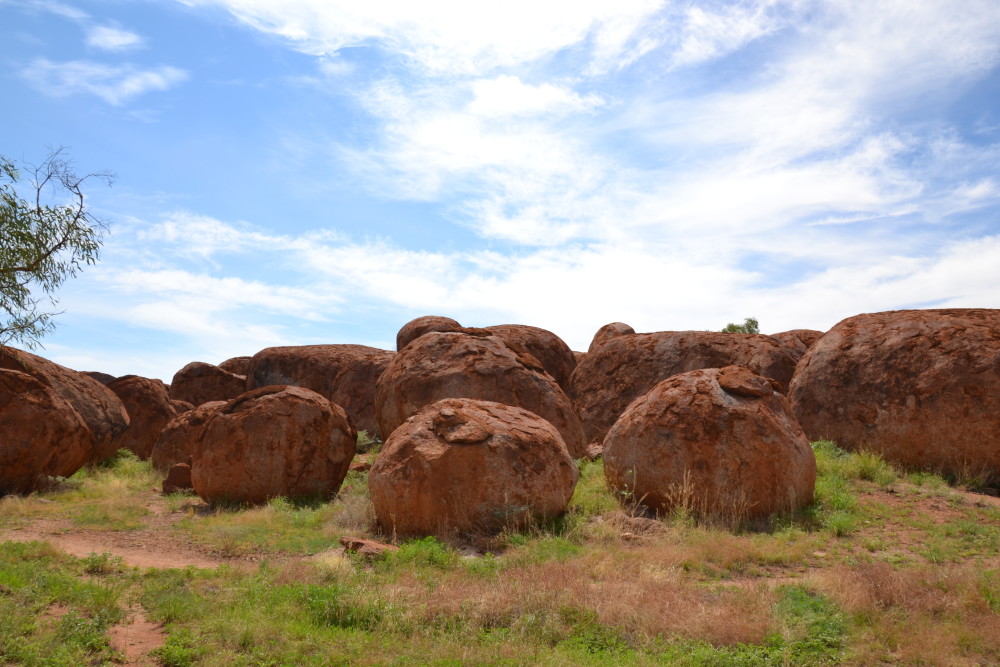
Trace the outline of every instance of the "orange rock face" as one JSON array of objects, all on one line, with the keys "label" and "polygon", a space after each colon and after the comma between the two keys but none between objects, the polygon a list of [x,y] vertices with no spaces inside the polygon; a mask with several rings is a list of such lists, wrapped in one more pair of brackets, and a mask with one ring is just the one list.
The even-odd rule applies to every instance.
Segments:
[{"label": "orange rock face", "polygon": [[161,431],[151,450],[150,458],[155,469],[165,473],[175,464],[188,462],[199,445],[203,428],[209,417],[226,405],[226,401],[215,401],[202,404],[196,408],[179,413],[166,424]]},{"label": "orange rock face", "polygon": [[130,423],[119,442],[119,447],[129,449],[142,459],[149,458],[154,444],[167,423],[178,414],[178,410],[171,401],[166,386],[162,381],[133,375],[128,375],[114,380],[107,384],[123,403],[129,416]]},{"label": "orange rock face", "polygon": [[185,401],[197,406],[207,402],[232,399],[246,391],[246,378],[224,370],[217,366],[203,362],[191,362],[178,371],[174,376],[170,385],[169,394],[171,399]]},{"label": "orange rock face", "polygon": [[[8,347],[0,347],[0,368],[25,372],[47,386],[72,406],[80,416],[93,437],[93,443],[87,462],[98,462],[114,454],[118,448],[118,441],[128,426],[129,420],[125,407],[116,395],[99,381],[38,356]],[[70,476],[59,471],[53,475]]]},{"label": "orange rock face", "polygon": [[631,326],[621,322],[613,322],[603,326],[596,332],[588,349],[588,353],[593,352],[607,341],[620,336],[631,335],[637,333]]},{"label": "orange rock face", "polygon": [[1000,481],[1000,309],[942,309],[886,312],[860,315],[841,321],[819,340],[801,360],[789,394],[793,411],[810,439],[830,439],[846,449],[871,449],[902,466],[960,475],[973,474]]},{"label": "orange rock face", "polygon": [[530,521],[553,518],[564,512],[572,496],[579,473],[559,433],[549,422],[526,410],[489,401],[448,398],[427,406],[395,430],[385,443],[369,473],[369,486],[377,519],[385,534],[397,536],[487,534]]},{"label": "orange rock face", "polygon": [[396,341],[396,351],[402,351],[409,343],[423,335],[432,332],[449,332],[462,330],[462,325],[454,319],[440,316],[422,316],[410,321],[401,328],[397,334]]},{"label": "orange rock face", "polygon": [[551,376],[547,374],[533,356],[519,355],[496,336],[432,332],[414,340],[394,358],[377,383],[376,412],[383,437],[426,406],[444,398],[470,398],[504,403],[526,409],[549,421],[558,430],[574,459],[585,455],[585,442],[579,420],[568,398]]},{"label": "orange rock face", "polygon": [[2,429],[0,436],[0,495],[8,493],[26,493],[36,489],[47,476],[70,476],[90,460],[93,452],[94,438],[79,414],[58,392],[38,379],[24,372],[0,369],[0,422]]},{"label": "orange rock face", "polygon": [[563,340],[552,332],[534,326],[507,324],[485,327],[486,331],[502,339],[506,344],[517,352],[531,354],[565,391],[569,379],[576,366],[576,358],[573,352]]},{"label": "orange rock face", "polygon": [[226,501],[261,503],[277,496],[330,498],[339,490],[355,452],[356,434],[343,410],[316,392],[299,387],[271,386],[247,392],[209,415],[201,431],[199,441],[192,455],[191,480],[196,493],[208,502]]},{"label": "orange rock face", "polygon": [[758,374],[775,379],[783,388],[788,386],[797,363],[778,341],[768,336],[753,334],[683,331],[622,335],[606,340],[577,367],[571,379],[569,393],[582,422],[588,441],[600,442],[611,426],[624,411],[631,401],[644,394],[661,381],[676,374],[703,368],[719,368],[730,365],[746,366]]},{"label": "orange rock face", "polygon": [[775,389],[775,382],[743,367],[732,366],[721,369],[703,369],[672,376],[633,402],[612,427],[604,441],[604,471],[609,484],[626,505],[636,502],[662,515],[680,506],[703,516],[730,520],[757,519],[805,505],[813,500],[816,469],[815,458],[804,433],[790,413],[785,397]]},{"label": "orange rock face", "polygon": [[248,381],[249,389],[278,384],[298,386],[313,390],[345,410],[356,428],[378,436],[379,430],[374,407],[376,382],[394,356],[393,352],[360,345],[311,345],[267,348],[257,353],[251,360]]}]

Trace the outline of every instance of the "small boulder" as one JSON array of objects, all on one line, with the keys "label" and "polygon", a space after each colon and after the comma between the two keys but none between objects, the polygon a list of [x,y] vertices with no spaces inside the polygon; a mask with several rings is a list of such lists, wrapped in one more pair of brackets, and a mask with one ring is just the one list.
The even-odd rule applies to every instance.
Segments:
[{"label": "small boulder", "polygon": [[812,345],[823,336],[823,332],[805,329],[796,329],[769,335],[781,342],[796,360],[801,359]]},{"label": "small boulder", "polygon": [[226,401],[216,401],[206,403],[194,408],[180,412],[165,425],[151,449],[150,458],[154,468],[159,471],[166,472],[175,464],[188,461],[199,444],[203,428],[209,417],[226,405]]},{"label": "small boulder", "polygon": [[649,391],[659,382],[676,374],[703,368],[719,368],[734,364],[748,367],[757,374],[775,379],[783,389],[788,386],[797,362],[776,339],[766,335],[694,331],[621,335],[605,341],[577,367],[571,379],[569,393],[582,422],[588,442],[601,442],[608,430],[633,400]]},{"label": "small boulder", "polygon": [[396,351],[402,351],[409,343],[423,335],[432,332],[447,332],[460,331],[464,328],[460,323],[453,319],[441,316],[423,316],[414,319],[404,325],[398,332],[396,338]]},{"label": "small boulder", "polygon": [[191,362],[178,371],[174,376],[170,385],[169,392],[170,399],[185,401],[196,406],[213,401],[230,400],[246,391],[246,377],[229,372],[217,366],[203,362]]},{"label": "small boulder", "polygon": [[355,553],[363,557],[367,560],[375,560],[381,558],[387,553],[400,550],[398,546],[364,538],[343,536],[338,539],[346,552]]},{"label": "small boulder", "polygon": [[153,446],[167,423],[178,415],[178,410],[169,397],[167,387],[162,381],[134,375],[127,375],[106,384],[122,401],[129,415],[130,423],[119,442],[119,447],[129,449],[142,459],[149,459]]},{"label": "small boulder", "polygon": [[252,356],[248,376],[248,388],[252,390],[263,386],[278,385],[300,386],[319,393],[346,411],[356,429],[367,431],[371,435],[380,435],[374,407],[376,382],[395,355],[394,352],[361,345],[343,344],[325,345],[292,346],[267,348]]},{"label": "small boulder", "polygon": [[931,309],[894,311],[858,315],[841,321],[815,343],[800,361],[789,393],[792,409],[810,439],[830,439],[848,450],[870,449],[905,467],[1000,482],[1000,337],[1000,309]]},{"label": "small boulder", "polygon": [[560,433],[573,458],[581,458],[585,453],[585,442],[579,419],[565,393],[533,356],[517,353],[496,336],[454,332],[448,333],[432,332],[415,339],[393,359],[377,382],[376,411],[382,436],[389,434],[407,419],[428,405],[444,398],[468,398],[499,402],[527,409],[552,423]]},{"label": "small boulder", "polygon": [[524,409],[489,401],[466,399],[446,399],[426,406],[392,433],[369,472],[369,487],[378,523],[387,535],[401,536],[475,534],[488,534],[534,521],[550,520],[564,512],[572,496],[579,473],[558,431],[549,422]]},{"label": "small boulder", "polygon": [[485,327],[486,331],[500,338],[510,347],[518,352],[531,354],[565,391],[569,379],[576,366],[576,358],[573,352],[563,340],[552,332],[534,326],[507,324]]},{"label": "small boulder", "polygon": [[594,352],[607,341],[617,337],[628,335],[634,335],[636,332],[631,326],[621,322],[613,322],[603,326],[596,332],[588,349],[588,353]]},{"label": "small boulder", "polygon": [[218,364],[218,367],[228,372],[238,375],[247,376],[249,372],[249,368],[251,357],[249,356],[241,356],[228,359]]},{"label": "small boulder", "polygon": [[611,428],[604,441],[604,464],[607,481],[625,505],[638,504],[660,515],[681,508],[702,517],[735,524],[745,520],[761,519],[806,505],[813,500],[816,470],[815,458],[807,438],[789,410],[786,400],[771,379],[758,376],[745,367],[732,366],[720,369],[701,369],[669,377],[632,403]]},{"label": "small boulder", "polygon": [[165,478],[162,483],[162,494],[168,494],[193,490],[191,475],[191,467],[189,463],[178,463],[171,466]]},{"label": "small boulder", "polygon": [[192,457],[192,483],[197,494],[209,504],[220,501],[261,503],[278,496],[293,498],[330,498],[339,490],[355,452],[355,433],[343,409],[314,391],[293,386],[269,386],[249,391],[208,415]]},{"label": "small boulder", "polygon": [[116,377],[107,373],[98,371],[85,371],[81,373],[105,385],[106,385],[115,380]]}]

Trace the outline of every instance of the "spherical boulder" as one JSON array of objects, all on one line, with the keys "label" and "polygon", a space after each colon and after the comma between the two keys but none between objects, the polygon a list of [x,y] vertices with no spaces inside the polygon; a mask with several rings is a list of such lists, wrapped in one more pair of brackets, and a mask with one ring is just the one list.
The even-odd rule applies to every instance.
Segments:
[{"label": "spherical boulder", "polygon": [[470,398],[498,402],[524,408],[549,421],[559,431],[573,458],[579,458],[585,455],[585,443],[580,422],[567,396],[533,356],[519,354],[496,336],[477,334],[432,332],[414,340],[393,359],[377,382],[376,411],[382,435],[386,437],[408,418],[426,406],[444,398]]},{"label": "spherical boulder", "polygon": [[343,409],[314,391],[293,386],[271,386],[252,390],[234,399],[208,416],[192,455],[191,482],[197,494],[209,503],[222,501],[250,503],[261,503],[275,497],[304,498],[330,498],[339,490],[355,452],[356,434]]},{"label": "spherical boulder", "polygon": [[535,357],[541,365],[556,381],[565,390],[571,375],[576,366],[576,358],[572,350],[559,336],[545,329],[528,325],[506,324],[484,327],[487,332],[500,338],[510,347],[520,353],[528,353]]},{"label": "spherical boulder", "polygon": [[175,374],[169,388],[170,399],[185,401],[197,406],[211,401],[230,400],[247,391],[247,381],[245,376],[232,373],[212,364],[196,361],[186,365]]},{"label": "spherical boulder", "polygon": [[803,431],[792,416],[784,396],[776,390],[775,382],[738,365],[717,369],[702,369],[679,374],[664,380],[633,402],[615,423],[604,440],[604,465],[608,484],[626,504],[637,503],[661,515],[680,507],[708,519],[720,519],[728,523],[759,519],[808,504],[813,498],[816,470],[815,457]]},{"label": "spherical boulder", "polygon": [[127,375],[109,382],[106,386],[114,392],[124,404],[130,420],[129,425],[119,441],[119,447],[129,449],[142,459],[149,458],[154,444],[167,423],[178,415],[178,409],[171,400],[166,386],[162,381],[134,375]]},{"label": "spherical boulder", "polygon": [[222,409],[228,403],[225,401],[213,401],[201,405],[195,408],[178,412],[178,414],[165,424],[153,445],[150,452],[150,458],[154,468],[165,473],[175,464],[188,462],[201,441],[201,434],[205,424],[212,415]]},{"label": "spherical boulder", "polygon": [[719,368],[730,365],[744,365],[756,373],[776,380],[783,389],[788,386],[797,362],[777,340],[766,335],[696,331],[682,331],[621,335],[605,341],[576,368],[570,382],[569,393],[582,422],[588,442],[601,442],[608,430],[631,402],[651,389],[659,382],[676,374],[703,368]]},{"label": "spherical boulder", "polygon": [[[33,354],[0,345],[0,368],[25,372],[50,388],[72,406],[83,420],[92,437],[92,444],[87,462],[97,462],[107,458],[117,452],[119,440],[129,424],[129,418],[123,403],[113,392],[100,382],[88,376]],[[72,473],[55,472],[54,475],[67,476]]]},{"label": "spherical boulder", "polygon": [[579,473],[560,435],[549,422],[524,409],[489,401],[466,399],[445,399],[426,406],[391,434],[369,473],[369,487],[378,523],[386,534],[396,536],[492,534],[506,527],[554,518],[564,512],[572,496]]},{"label": "spherical boulder", "polygon": [[423,316],[414,319],[407,323],[398,331],[396,339],[396,351],[401,351],[412,341],[427,333],[434,332],[444,332],[459,331],[463,329],[462,325],[457,321],[451,318],[440,316]]},{"label": "spherical boulder", "polygon": [[614,322],[602,326],[595,334],[588,349],[588,353],[593,352],[607,341],[620,336],[631,335],[637,333],[631,326],[621,322]]},{"label": "spherical boulder", "polygon": [[89,461],[94,447],[93,435],[80,415],[59,393],[39,379],[20,371],[0,369],[0,422],[2,429],[0,436],[0,495],[8,493],[27,493],[39,487],[48,476],[70,476]]},{"label": "spherical boulder", "polygon": [[905,467],[1000,481],[1000,319],[1000,309],[933,309],[894,311],[858,315],[841,321],[814,344],[800,362],[789,393],[793,411],[810,439],[830,439],[849,450],[870,449]]},{"label": "spherical boulder", "polygon": [[313,390],[344,409],[357,429],[366,431],[371,435],[378,435],[378,425],[374,407],[376,382],[395,355],[394,352],[361,345],[345,344],[293,346],[267,348],[254,355],[249,364],[248,389],[272,385],[285,385],[298,386]]}]

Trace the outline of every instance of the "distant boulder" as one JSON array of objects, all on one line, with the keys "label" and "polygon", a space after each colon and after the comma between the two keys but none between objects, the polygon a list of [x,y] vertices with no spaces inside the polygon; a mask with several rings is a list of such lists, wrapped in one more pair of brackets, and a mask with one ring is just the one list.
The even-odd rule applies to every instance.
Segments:
[{"label": "distant boulder", "polygon": [[1000,309],[930,309],[893,311],[859,315],[842,320],[813,345],[799,363],[789,395],[793,411],[811,439],[831,439],[848,450],[870,449],[905,467],[1000,481],[1000,335]]},{"label": "distant boulder", "polygon": [[817,340],[822,337],[823,332],[805,329],[796,329],[769,335],[781,342],[796,360],[800,359]]},{"label": "distant boulder", "polygon": [[238,375],[247,376],[249,371],[251,356],[240,356],[228,359],[218,364],[218,367],[228,372]]},{"label": "distant boulder", "polygon": [[423,335],[432,332],[444,332],[459,331],[463,329],[462,325],[454,319],[441,316],[423,316],[414,319],[407,323],[398,331],[396,339],[396,351],[402,351],[409,343]]},{"label": "distant boulder", "polygon": [[571,375],[576,366],[576,357],[567,344],[557,335],[547,330],[538,327],[523,325],[508,324],[485,327],[485,330],[500,338],[510,347],[520,353],[528,353],[535,357],[541,365],[565,391]]},{"label": "distant boulder", "polygon": [[226,405],[227,401],[216,401],[203,404],[195,408],[180,412],[163,427],[151,450],[150,459],[155,469],[165,473],[175,464],[188,462],[201,441],[201,434],[205,424],[212,415]]},{"label": "distant boulder", "polygon": [[554,518],[567,510],[579,473],[558,431],[549,422],[524,409],[494,402],[468,399],[445,399],[424,407],[390,435],[369,473],[369,486],[377,520],[385,534],[403,536],[474,534],[492,534],[506,528]]},{"label": "distant boulder", "polygon": [[81,373],[105,385],[106,385],[116,379],[116,377],[107,373],[98,371],[85,371]]},{"label": "distant boulder", "polygon": [[631,326],[621,322],[613,322],[603,326],[596,332],[588,349],[588,353],[593,353],[602,345],[609,340],[620,336],[633,335],[637,332]]},{"label": "distant boulder", "polygon": [[232,373],[212,364],[196,361],[186,365],[174,375],[169,390],[170,399],[185,401],[197,406],[207,402],[232,399],[246,391],[246,377]]},{"label": "distant boulder", "polygon": [[129,449],[142,459],[149,458],[154,444],[167,423],[178,414],[178,409],[169,397],[167,387],[162,381],[134,375],[128,375],[114,380],[106,385],[119,397],[123,403],[129,416],[130,422],[119,442],[119,447]]}]

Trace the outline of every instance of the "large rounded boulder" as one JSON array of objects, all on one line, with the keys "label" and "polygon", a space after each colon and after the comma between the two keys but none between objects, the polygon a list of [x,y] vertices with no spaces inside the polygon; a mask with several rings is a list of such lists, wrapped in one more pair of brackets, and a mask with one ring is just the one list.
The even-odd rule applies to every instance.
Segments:
[{"label": "large rounded boulder", "polygon": [[186,365],[174,375],[169,388],[170,399],[188,402],[195,406],[214,401],[233,399],[246,391],[247,380],[245,376],[232,373],[212,364],[196,361]]},{"label": "large rounded boulder", "polygon": [[766,335],[699,331],[682,331],[619,335],[604,341],[578,365],[571,379],[569,393],[582,422],[588,442],[600,443],[611,426],[633,400],[644,394],[667,377],[693,370],[738,365],[747,367],[758,374],[776,380],[783,389],[789,384],[797,362],[777,340]]},{"label": "large rounded boulder", "polygon": [[848,450],[871,449],[902,466],[937,471],[951,475],[980,475],[1000,481],[1000,309],[930,309],[863,314],[841,321],[815,343],[799,364],[789,395],[794,413],[811,439],[830,439]]},{"label": "large rounded boulder", "polygon": [[165,424],[151,449],[150,458],[154,468],[161,472],[167,472],[174,464],[188,463],[201,442],[201,435],[205,425],[210,417],[227,405],[227,401],[212,401],[189,410],[181,411]]},{"label": "large rounded boulder", "polygon": [[154,444],[167,423],[178,414],[178,402],[171,400],[166,386],[162,381],[134,375],[127,375],[109,382],[106,386],[114,392],[123,403],[129,416],[130,423],[119,442],[119,447],[129,449],[142,459],[149,458]]},{"label": "large rounded boulder", "polygon": [[572,496],[579,473],[558,431],[549,422],[524,409],[494,402],[466,399],[444,399],[424,408],[391,433],[369,473],[369,487],[378,523],[386,534],[400,536],[475,534],[493,534],[507,527],[555,518],[564,512]]},{"label": "large rounded boulder", "polygon": [[280,384],[298,386],[313,390],[344,409],[356,428],[377,436],[379,430],[374,407],[376,382],[395,355],[394,352],[361,345],[343,344],[296,346],[266,348],[253,356],[249,364],[248,389]]},{"label": "large rounded boulder", "polygon": [[305,498],[330,498],[339,490],[354,455],[356,434],[343,410],[316,392],[301,387],[271,386],[250,391],[229,402],[219,410],[209,415],[199,434],[199,441],[192,455],[191,482],[197,494],[208,502],[262,503],[274,497]]},{"label": "large rounded boulder", "polygon": [[622,336],[633,335],[637,332],[631,326],[621,322],[612,322],[601,327],[595,334],[588,349],[588,353],[594,352],[607,341]]},{"label": "large rounded boulder", "polygon": [[484,327],[487,332],[500,338],[510,347],[520,353],[528,353],[535,357],[541,365],[565,391],[568,385],[569,379],[576,366],[576,358],[572,350],[559,336],[545,329],[528,325],[507,324]]},{"label": "large rounded boulder", "polygon": [[[100,382],[82,373],[70,369],[33,354],[0,345],[0,368],[27,373],[52,390],[68,403],[81,417],[92,438],[92,443],[87,462],[97,462],[107,458],[117,452],[119,440],[129,424],[129,418],[123,403],[113,392]],[[70,476],[62,473],[53,473],[62,476]]]},{"label": "large rounded boulder", "polygon": [[94,444],[93,436],[79,413],[54,389],[33,376],[20,371],[0,369],[0,422],[2,429],[0,436],[0,495],[8,493],[26,493],[36,489],[50,476],[70,476],[90,460]]},{"label": "large rounded boulder", "polygon": [[409,343],[423,335],[433,332],[449,332],[460,331],[464,328],[459,322],[451,318],[440,316],[421,316],[408,322],[398,331],[396,339],[396,351],[402,351]]},{"label": "large rounded boulder", "polygon": [[377,383],[376,412],[383,437],[387,437],[402,423],[426,406],[444,398],[468,398],[498,402],[526,409],[549,421],[559,431],[573,458],[581,458],[585,453],[585,442],[580,422],[567,396],[533,356],[519,354],[496,336],[453,332],[449,333],[431,332],[414,340],[394,358]]},{"label": "large rounded boulder", "polygon": [[608,484],[626,504],[637,503],[661,515],[681,508],[702,517],[732,524],[763,518],[808,504],[813,498],[816,469],[815,457],[806,436],[790,412],[786,398],[775,388],[775,382],[738,365],[719,369],[703,369],[680,374],[663,381],[634,401],[615,423],[604,440],[604,467]]}]

